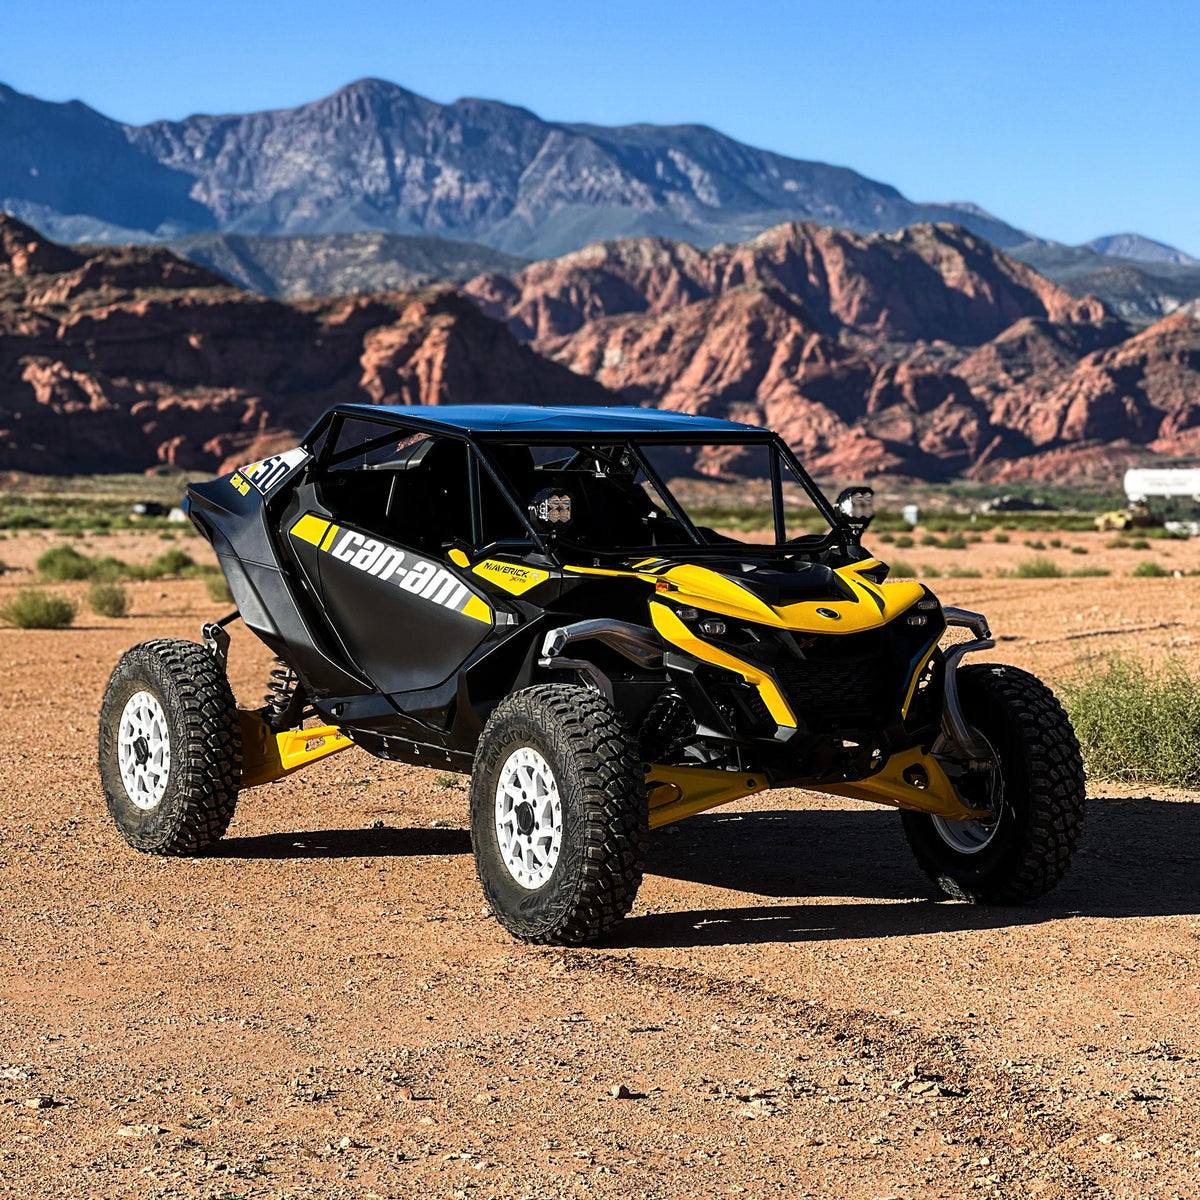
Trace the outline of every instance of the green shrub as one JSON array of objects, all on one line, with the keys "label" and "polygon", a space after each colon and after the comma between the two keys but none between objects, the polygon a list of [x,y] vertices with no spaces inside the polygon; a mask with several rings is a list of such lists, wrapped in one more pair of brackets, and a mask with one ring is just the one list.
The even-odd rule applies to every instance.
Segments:
[{"label": "green shrub", "polygon": [[966,540],[967,544],[972,545],[982,543],[984,539],[982,535],[977,533],[974,533],[967,535]]},{"label": "green shrub", "polygon": [[0,560],[0,576],[4,575],[8,571],[8,567],[6,563],[2,560]]},{"label": "green shrub", "polygon": [[982,578],[982,572],[975,568],[952,565],[947,569],[946,574],[947,578],[962,579],[977,579]]},{"label": "green shrub", "polygon": [[897,536],[895,540],[896,547],[903,549],[910,548],[915,544],[913,538],[906,534]]},{"label": "green shrub", "polygon": [[20,591],[0,608],[0,617],[21,629],[58,629],[71,625],[76,615],[77,609],[74,603],[64,597],[47,593],[33,588],[27,588]]},{"label": "green shrub", "polygon": [[1146,538],[1142,537],[1133,540],[1128,543],[1129,548],[1137,550],[1148,550],[1151,548],[1150,543]]},{"label": "green shrub", "polygon": [[89,588],[87,599],[88,606],[97,615],[115,618],[125,617],[128,611],[128,597],[125,589],[120,584],[96,582]]},{"label": "green shrub", "polygon": [[144,580],[158,579],[170,576],[175,577],[190,573],[195,569],[196,565],[191,556],[181,549],[173,547],[147,564],[130,566],[126,569],[131,577]]},{"label": "green shrub", "polygon": [[936,566],[930,565],[923,568],[920,573],[923,578],[937,579],[941,577],[942,573]]},{"label": "green shrub", "polygon": [[204,579],[205,588],[210,601],[221,603],[233,603],[233,597],[228,584],[224,576],[219,574],[205,574]]},{"label": "green shrub", "polygon": [[878,534],[877,539],[881,544],[891,544],[895,541],[895,537],[893,533],[886,531],[884,531]]},{"label": "green shrub", "polygon": [[36,563],[38,572],[43,579],[56,582],[75,581],[91,578],[94,570],[94,562],[70,545],[58,545],[40,555]]},{"label": "green shrub", "polygon": [[942,542],[942,548],[956,550],[965,550],[967,547],[967,542],[964,536],[960,533],[953,533],[946,537]]},{"label": "green shrub", "polygon": [[890,568],[889,577],[894,579],[911,578],[916,578],[916,570],[913,564],[903,559],[896,559],[889,564]]},{"label": "green shrub", "polygon": [[1156,782],[1191,787],[1200,783],[1200,681],[1177,660],[1170,660],[1156,673],[1150,673],[1137,658],[1114,655],[1084,664],[1059,689],[1074,724],[1089,772],[1093,777],[1135,782]]},{"label": "green shrub", "polygon": [[1104,568],[1091,566],[1073,569],[1069,572],[1069,576],[1073,578],[1096,577],[1106,577],[1111,575],[1111,571]]},{"label": "green shrub", "polygon": [[1143,560],[1136,565],[1131,572],[1132,577],[1168,577],[1171,573],[1155,560]]},{"label": "green shrub", "polygon": [[927,533],[920,538],[920,545],[928,547],[939,547],[943,544],[937,537],[930,533]]},{"label": "green shrub", "polygon": [[1033,540],[1025,540],[1024,545],[1029,548],[1041,551],[1046,549],[1045,543],[1039,539]]},{"label": "green shrub", "polygon": [[993,536],[993,541],[998,544],[1008,544],[1010,541],[1010,537],[1008,533],[1002,532],[998,532]]},{"label": "green shrub", "polygon": [[1050,547],[1058,549],[1063,547],[1063,542],[1061,538],[1056,537],[1049,540]]},{"label": "green shrub", "polygon": [[1070,548],[1070,552],[1075,555],[1087,555],[1089,552],[1087,548],[1082,546],[1075,545]]},{"label": "green shrub", "polygon": [[1125,538],[1119,536],[1110,540],[1106,543],[1106,547],[1110,549],[1122,549],[1129,548],[1130,542]]},{"label": "green shrub", "polygon": [[1053,560],[1043,556],[1039,556],[1017,563],[1013,571],[1013,575],[1018,578],[1058,578],[1062,576],[1063,572]]}]

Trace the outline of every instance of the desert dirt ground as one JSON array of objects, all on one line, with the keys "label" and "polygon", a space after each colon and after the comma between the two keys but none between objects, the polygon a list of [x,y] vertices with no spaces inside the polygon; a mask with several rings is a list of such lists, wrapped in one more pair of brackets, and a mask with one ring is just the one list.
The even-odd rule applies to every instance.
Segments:
[{"label": "desert dirt ground", "polygon": [[[307,1197],[1188,1197],[1200,1195],[1200,977],[1198,973],[1200,807],[1189,793],[1093,781],[1086,837],[1066,882],[1029,909],[979,909],[939,900],[912,862],[894,812],[800,792],[773,792],[660,831],[635,912],[603,946],[581,950],[531,948],[512,941],[484,911],[471,860],[463,779],[381,763],[353,749],[288,780],[245,793],[226,839],[202,859],[162,861],[129,851],[109,822],[95,776],[95,725],[105,679],[123,649],[154,636],[196,637],[200,622],[220,613],[197,580],[131,583],[132,615],[116,621],[81,614],[74,628],[53,633],[0,629],[0,1197]],[[1112,568],[1111,577],[1033,580],[989,577],[1034,553],[1021,544],[891,551],[917,565],[979,567],[986,577],[938,580],[943,600],[987,611],[1000,640],[993,655],[1058,679],[1086,654],[1117,649],[1191,658],[1200,644],[1200,578],[1129,578],[1133,564],[1150,557],[1182,572],[1200,567],[1200,544],[1166,543],[1147,551],[1105,550],[1106,535],[1062,535],[1090,552],[1046,551],[1066,568],[1087,562]],[[61,538],[26,533],[0,541],[0,599],[24,584],[36,554]],[[231,668],[239,699],[258,704],[268,655],[236,627]],[[79,547],[135,560],[162,552],[158,538],[122,534]],[[203,561],[199,541],[179,541]]]}]

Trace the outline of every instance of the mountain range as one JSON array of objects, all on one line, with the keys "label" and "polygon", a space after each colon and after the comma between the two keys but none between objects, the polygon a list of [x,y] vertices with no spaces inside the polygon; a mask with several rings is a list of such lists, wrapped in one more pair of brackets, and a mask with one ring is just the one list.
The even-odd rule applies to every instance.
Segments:
[{"label": "mountain range", "polygon": [[[862,232],[894,231],[917,222],[953,222],[987,238],[1080,296],[1095,293],[1130,320],[1150,322],[1200,297],[1200,261],[1135,233],[1111,235],[1071,248],[1026,234],[971,203],[914,204],[894,188],[842,167],[793,159],[748,146],[707,127],[635,125],[616,128],[544,120],[525,109],[489,100],[463,99],[443,106],[381,79],[364,79],[312,103],[284,110],[124,125],[78,102],[50,103],[0,85],[0,206],[58,241],[113,243],[166,241],[182,254],[261,294],[289,297],[345,294],[459,281],[477,270],[512,269],[512,258],[549,258],[597,241],[643,236],[664,236],[702,247],[744,240],[778,223],[800,220]],[[488,250],[509,254],[509,260],[487,259]]]},{"label": "mountain range", "polygon": [[[769,424],[784,434],[819,475],[845,481],[885,474],[925,479],[1112,479],[1125,463],[1200,451],[1200,321],[1180,311],[1139,332],[1094,298],[1079,299],[959,225],[917,225],[900,233],[863,235],[804,223],[785,223],[741,244],[705,250],[658,237],[601,244],[509,273],[487,272],[461,286],[289,303],[249,293],[160,246],[74,248],[55,244],[12,217],[0,217],[0,469],[48,472],[135,470],[162,464],[215,471],[289,444],[328,404],[349,400],[378,403],[635,403]],[[737,477],[737,462],[702,457],[693,467],[704,474]]]},{"label": "mountain range", "polygon": [[916,204],[895,189],[843,167],[799,160],[747,146],[708,127],[638,125],[615,127],[546,121],[525,109],[490,100],[464,99],[443,106],[381,79],[362,79],[321,100],[292,109],[227,116],[199,115],[134,127],[111,120],[80,102],[49,103],[0,85],[0,206],[58,240],[120,242],[163,239],[210,231],[257,235],[374,232],[466,239],[529,258],[546,257],[604,238],[662,235],[706,245],[743,239],[781,221],[801,219],[864,231],[894,230],[919,221],[955,221],[1005,247],[1029,237],[972,204]]}]

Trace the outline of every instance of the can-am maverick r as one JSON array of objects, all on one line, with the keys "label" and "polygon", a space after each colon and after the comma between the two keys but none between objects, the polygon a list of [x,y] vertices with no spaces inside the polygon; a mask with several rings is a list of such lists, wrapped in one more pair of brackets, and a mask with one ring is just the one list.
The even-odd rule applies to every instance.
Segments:
[{"label": "can-am maverick r", "polygon": [[[860,545],[871,511],[870,489],[849,489],[832,505],[774,432],[731,422],[644,409],[345,405],[327,412],[298,447],[188,489],[187,514],[215,549],[238,610],[203,630],[204,644],[162,639],[131,648],[113,671],[100,716],[99,765],[110,813],[133,847],[160,854],[197,854],[225,833],[240,790],[268,782],[352,744],[380,758],[470,772],[471,841],[485,897],[504,927],[526,941],[577,943],[600,936],[630,910],[642,877],[650,830],[768,787],[801,787],[896,806],[918,862],[950,897],[1007,904],[1028,901],[1053,888],[1066,869],[1083,822],[1084,779],[1078,746],[1064,709],[1038,679],[1009,665],[960,665],[963,655],[994,646],[983,616],[945,606],[920,582],[887,580],[888,568]],[[717,519],[676,496],[665,482],[699,466],[755,479],[770,507],[770,532],[753,542],[710,527]],[[280,659],[264,708],[239,711],[226,678],[227,624],[238,616]],[[942,645],[948,626],[963,626],[972,638]]]}]

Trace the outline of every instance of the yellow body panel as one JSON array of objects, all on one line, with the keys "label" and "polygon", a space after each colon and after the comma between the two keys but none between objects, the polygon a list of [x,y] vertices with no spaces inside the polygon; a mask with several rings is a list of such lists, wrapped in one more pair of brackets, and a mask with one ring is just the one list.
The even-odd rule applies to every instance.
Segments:
[{"label": "yellow body panel", "polygon": [[650,615],[655,628],[664,639],[700,660],[735,672],[756,688],[772,717],[779,726],[795,729],[797,724],[795,716],[778,686],[768,673],[751,663],[744,661],[696,636],[669,607],[659,602],[651,602]]},{"label": "yellow body panel", "polygon": [[241,787],[246,788],[273,781],[353,745],[353,741],[336,727],[325,726],[274,733],[257,713],[239,709],[238,715],[241,728],[243,761]]},{"label": "yellow body panel", "polygon": [[472,594],[461,611],[466,615],[485,623],[492,623],[492,611],[489,605],[479,597]]},{"label": "yellow body panel", "polygon": [[306,513],[300,517],[292,527],[290,531],[293,536],[315,546],[320,546],[330,527],[330,522],[311,513]]},{"label": "yellow body panel", "polygon": [[[565,569],[573,573],[641,578],[678,604],[771,627],[824,634],[852,634],[885,625],[921,599],[925,589],[914,581],[876,583],[863,573],[881,565],[877,559],[871,558],[840,568],[835,572],[853,593],[854,599],[822,599],[772,607],[735,580],[708,567],[689,563],[664,566],[664,560],[647,559],[628,569],[570,566]],[[819,608],[837,613],[836,618],[822,615]]]},{"label": "yellow body panel", "polygon": [[550,573],[544,570],[502,560],[489,559],[477,563],[472,569],[475,574],[514,595],[520,595],[544,582],[550,578]]}]

